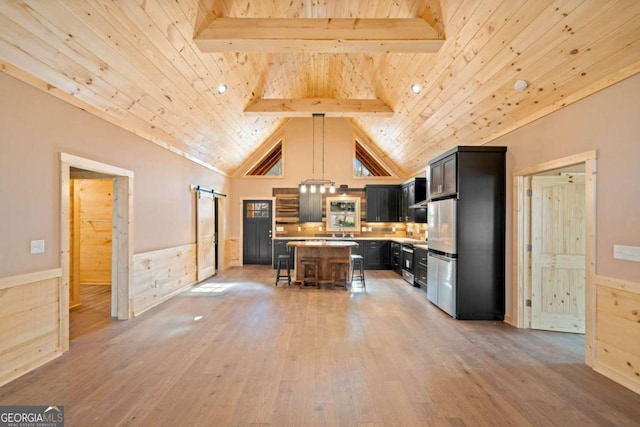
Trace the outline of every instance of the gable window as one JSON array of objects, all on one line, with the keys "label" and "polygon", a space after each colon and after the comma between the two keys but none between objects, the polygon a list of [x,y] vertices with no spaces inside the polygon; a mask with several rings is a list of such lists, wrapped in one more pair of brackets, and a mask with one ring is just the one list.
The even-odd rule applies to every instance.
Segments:
[{"label": "gable window", "polygon": [[383,166],[362,146],[360,142],[356,140],[355,142],[354,165],[354,176],[359,177],[384,177],[391,176],[391,173]]},{"label": "gable window", "polygon": [[283,176],[282,141],[279,141],[272,149],[245,175],[250,176]]}]

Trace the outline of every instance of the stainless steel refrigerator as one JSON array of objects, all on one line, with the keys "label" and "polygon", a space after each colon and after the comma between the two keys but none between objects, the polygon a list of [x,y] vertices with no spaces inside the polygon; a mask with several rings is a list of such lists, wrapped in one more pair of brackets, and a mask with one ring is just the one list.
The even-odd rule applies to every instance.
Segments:
[{"label": "stainless steel refrigerator", "polygon": [[457,199],[446,199],[428,203],[428,232],[429,238],[427,284],[427,298],[448,314],[454,316],[456,309],[456,266],[457,262],[456,239],[456,219]]}]

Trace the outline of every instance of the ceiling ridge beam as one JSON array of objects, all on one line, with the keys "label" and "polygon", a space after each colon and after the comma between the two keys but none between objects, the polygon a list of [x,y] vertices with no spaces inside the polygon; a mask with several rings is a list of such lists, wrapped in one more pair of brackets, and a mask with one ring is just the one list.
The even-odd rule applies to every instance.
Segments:
[{"label": "ceiling ridge beam", "polygon": [[299,53],[391,53],[430,53],[437,52],[445,41],[438,31],[422,18],[372,18],[368,19],[352,18],[217,18],[197,36],[193,39],[202,52],[254,52]]},{"label": "ceiling ridge beam", "polygon": [[254,115],[282,117],[308,117],[313,114],[324,113],[326,117],[391,117],[394,111],[387,105],[379,99],[341,99],[319,98],[281,99],[267,99],[263,98],[256,100],[245,109],[244,113],[248,115]]}]

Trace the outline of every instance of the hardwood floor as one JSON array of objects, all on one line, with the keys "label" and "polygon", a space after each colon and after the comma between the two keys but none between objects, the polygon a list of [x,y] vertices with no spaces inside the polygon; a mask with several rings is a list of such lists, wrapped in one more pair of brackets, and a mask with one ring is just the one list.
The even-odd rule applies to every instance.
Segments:
[{"label": "hardwood floor", "polygon": [[218,276],[129,321],[116,321],[72,339],[69,353],[0,389],[0,405],[19,404],[65,405],[66,426],[199,426],[250,425],[295,426],[387,426],[600,426],[637,426],[640,422],[640,396],[592,371],[583,364],[583,336],[516,329],[499,322],[456,322],[428,302],[423,291],[409,286],[391,271],[368,271],[366,292],[274,286],[275,270],[260,265],[224,270]]},{"label": "hardwood floor", "polygon": [[80,286],[80,300],[82,304],[79,308],[71,311],[70,316],[70,339],[73,340],[86,334],[91,333],[117,322],[117,320],[111,317],[111,286],[103,285],[86,285],[84,284]]}]

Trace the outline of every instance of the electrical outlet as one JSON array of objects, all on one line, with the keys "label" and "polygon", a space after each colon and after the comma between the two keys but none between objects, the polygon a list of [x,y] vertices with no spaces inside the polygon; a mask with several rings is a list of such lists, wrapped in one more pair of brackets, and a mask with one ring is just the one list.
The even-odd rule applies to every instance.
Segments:
[{"label": "electrical outlet", "polygon": [[370,232],[372,232],[372,227],[369,227],[368,230]]},{"label": "electrical outlet", "polygon": [[284,227],[282,226],[276,226],[276,231],[278,232],[282,232],[284,231]]},{"label": "electrical outlet", "polygon": [[43,240],[31,240],[30,243],[30,253],[33,254],[37,254],[44,253],[45,251],[45,241]]},{"label": "electrical outlet", "polygon": [[614,259],[640,262],[640,247],[632,246],[614,245],[613,251],[613,255]]},{"label": "electrical outlet", "polygon": [[392,228],[392,232],[395,233],[396,232],[396,228],[394,225]]}]

